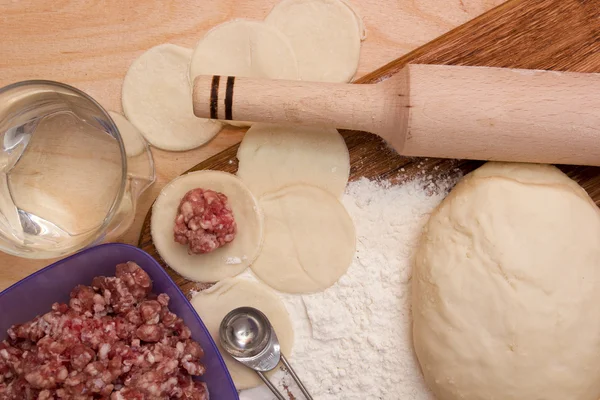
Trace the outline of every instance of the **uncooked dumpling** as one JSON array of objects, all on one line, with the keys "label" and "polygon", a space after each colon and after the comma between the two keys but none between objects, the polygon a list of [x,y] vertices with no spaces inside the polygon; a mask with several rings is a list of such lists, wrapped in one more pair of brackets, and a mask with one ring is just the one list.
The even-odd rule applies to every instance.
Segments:
[{"label": "uncooked dumpling", "polygon": [[[177,178],[164,187],[154,204],[152,209],[151,228],[153,242],[159,254],[171,268],[187,279],[203,282],[215,282],[225,278],[234,276],[242,272],[256,259],[261,247],[263,235],[263,219],[255,198],[239,178],[226,172],[206,170],[188,173]],[[203,254],[189,254],[187,246],[175,242],[173,229],[178,208],[183,197],[188,191],[196,188],[210,189],[225,194],[232,209],[237,226],[237,234],[233,241],[211,252]]]},{"label": "uncooked dumpling", "polygon": [[266,18],[265,22],[279,29],[287,36],[296,55],[301,79],[309,81],[340,82],[346,82],[351,80],[357,70],[359,59],[361,42],[364,32],[362,22],[352,9],[344,2],[340,0],[283,0],[277,4]]},{"label": "uncooked dumpling", "polygon": [[139,129],[149,143],[158,148],[166,150],[181,151],[196,148],[208,142],[222,129],[221,122],[194,117],[192,106],[192,95],[188,75],[188,71],[192,50],[170,44],[163,44],[150,49],[133,62],[125,77],[122,92],[122,103],[125,114],[130,122]]},{"label": "uncooked dumpling", "polygon": [[413,280],[413,334],[415,349],[427,383],[439,400],[537,399],[552,400],[597,400],[600,396],[600,248],[600,212],[582,188],[553,166],[539,165],[488,163],[463,179],[434,213],[426,226],[416,258]]},{"label": "uncooked dumpling", "polygon": [[237,174],[248,186],[255,196],[259,197],[265,193],[277,190],[289,185],[302,183],[314,185],[323,189],[338,197],[343,194],[348,180],[350,167],[348,150],[344,140],[337,130],[332,128],[321,128],[301,127],[261,124],[255,124],[245,135],[238,150],[237,156],[239,163]]},{"label": "uncooked dumpling", "polygon": [[355,250],[355,232],[353,223],[345,208],[336,197],[317,187],[306,185],[293,185],[265,195],[258,201],[265,215],[265,238],[262,251],[252,266],[253,272],[263,281],[279,291],[291,293],[305,293],[321,291],[331,286],[346,272],[352,261]]},{"label": "uncooked dumpling", "polygon": [[191,302],[198,314],[202,319],[218,347],[222,355],[235,384],[238,390],[248,389],[263,384],[262,380],[257,376],[255,372],[239,363],[223,350],[220,344],[219,333],[219,326],[226,314],[236,308],[243,307],[254,307],[265,314],[273,326],[281,347],[281,352],[289,359],[291,355],[294,339],[294,334],[290,318],[284,305],[275,292],[263,284],[239,278],[232,278],[221,281],[214,286],[197,294],[192,298]]}]

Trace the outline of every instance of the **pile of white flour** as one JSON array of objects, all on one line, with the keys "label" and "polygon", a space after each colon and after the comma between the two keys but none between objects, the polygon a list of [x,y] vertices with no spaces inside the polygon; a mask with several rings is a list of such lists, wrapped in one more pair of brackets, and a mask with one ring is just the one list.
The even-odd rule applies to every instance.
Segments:
[{"label": "pile of white flour", "polygon": [[[357,251],[354,260],[347,273],[332,287],[321,293],[300,296],[281,294],[294,324],[295,340],[291,363],[315,400],[352,400],[377,399],[430,400],[434,398],[426,388],[413,350],[411,337],[410,286],[412,259],[422,228],[431,212],[441,201],[458,178],[435,183],[429,177],[398,185],[391,185],[385,182],[378,183],[364,179],[349,183],[343,202],[355,224],[357,236]],[[304,399],[291,378],[281,370],[272,379],[284,393],[291,393],[298,399]],[[266,400],[275,398],[265,386],[242,392],[240,396],[242,400]]]}]

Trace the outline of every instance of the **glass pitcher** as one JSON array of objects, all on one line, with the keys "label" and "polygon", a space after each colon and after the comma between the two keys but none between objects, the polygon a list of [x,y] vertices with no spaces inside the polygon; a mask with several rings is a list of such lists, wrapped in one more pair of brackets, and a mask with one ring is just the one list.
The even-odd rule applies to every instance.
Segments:
[{"label": "glass pitcher", "polygon": [[110,115],[93,99],[81,91],[65,84],[49,81],[24,81],[0,88],[0,236],[0,251],[27,258],[53,258],[68,254],[104,240],[114,239],[130,226],[134,218],[137,198],[155,181],[154,166],[150,151],[141,137],[123,137]]}]

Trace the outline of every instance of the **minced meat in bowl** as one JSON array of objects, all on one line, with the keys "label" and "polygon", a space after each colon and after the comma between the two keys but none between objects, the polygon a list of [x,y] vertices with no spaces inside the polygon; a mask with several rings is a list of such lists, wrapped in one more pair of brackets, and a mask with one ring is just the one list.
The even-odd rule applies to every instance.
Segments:
[{"label": "minced meat in bowl", "polygon": [[[237,394],[207,331],[199,344],[192,336],[192,331],[188,325],[191,309],[181,293],[169,279],[171,285],[164,286],[164,279],[153,289],[158,273],[167,274],[156,264],[152,277],[137,262],[142,261],[148,264],[148,255],[130,246],[111,244],[90,249],[80,254],[107,253],[99,250],[134,251],[137,260],[113,264],[112,273],[108,275],[105,261],[100,275],[81,281],[67,292],[67,297],[47,304],[43,313],[37,305],[35,318],[31,318],[32,313],[10,313],[13,318],[8,329],[4,311],[11,303],[18,308],[24,304],[15,304],[15,291],[30,292],[17,287],[34,278],[43,283],[43,273],[56,264],[8,289],[0,295],[0,328],[8,335],[0,344],[0,399],[195,399],[208,399],[209,393],[212,399],[236,399]],[[90,276],[89,263],[71,262],[67,272],[87,271],[84,275]],[[179,315],[172,309],[173,299],[177,303],[186,302],[189,310],[179,304],[175,308],[187,315]],[[213,389],[210,377],[211,367],[219,370],[212,374],[217,380]],[[46,296],[53,291],[46,286],[37,286]],[[51,277],[63,276],[68,282],[70,274],[57,274],[55,270]],[[30,298],[38,297],[35,288],[30,294]],[[55,290],[59,290],[66,284],[57,284]],[[200,322],[194,314],[191,322]],[[29,318],[15,319],[20,314]]]}]

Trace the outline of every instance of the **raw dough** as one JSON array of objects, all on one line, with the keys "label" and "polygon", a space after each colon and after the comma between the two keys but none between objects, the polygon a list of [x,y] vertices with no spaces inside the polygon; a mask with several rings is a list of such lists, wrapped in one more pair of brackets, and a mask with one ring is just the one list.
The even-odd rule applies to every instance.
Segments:
[{"label": "raw dough", "polygon": [[111,111],[107,112],[113,120],[117,127],[125,147],[126,155],[129,157],[134,157],[142,153],[146,150],[146,143],[138,129],[129,122],[125,117],[118,113]]},{"label": "raw dough", "polygon": [[[186,174],[177,178],[164,187],[154,204],[152,209],[151,228],[153,242],[162,259],[174,270],[187,279],[203,282],[215,282],[225,278],[234,276],[242,272],[256,259],[261,247],[263,235],[263,218],[255,198],[241,180],[234,175],[225,172],[205,170]],[[174,241],[173,227],[178,207],[183,196],[190,190],[195,188],[202,188],[211,189],[225,194],[228,198],[233,211],[238,230],[236,237],[232,242],[209,253],[203,254],[188,254],[188,247]]]},{"label": "raw dough", "polygon": [[556,167],[544,164],[529,164],[525,166],[520,163],[511,163],[489,162],[474,171],[469,175],[473,178],[502,177],[508,177],[513,180],[526,184],[549,184],[547,185],[560,184],[566,185],[571,189],[580,197],[595,206],[595,204],[584,189],[580,185],[565,174],[560,172]]},{"label": "raw dough", "polygon": [[326,128],[290,127],[277,125],[255,124],[245,135],[238,150],[237,156],[239,163],[237,174],[248,186],[255,196],[259,197],[265,193],[277,190],[289,185],[302,183],[309,184],[319,187],[339,197],[343,194],[349,177],[350,166],[348,150],[344,140],[336,129]]},{"label": "raw dough", "polygon": [[139,129],[146,139],[155,147],[166,150],[181,151],[196,148],[210,141],[222,128],[222,124],[217,121],[196,118],[193,113],[191,89],[188,77],[188,66],[191,58],[192,50],[170,44],[164,44],[149,49],[133,62],[125,77],[122,92],[122,103],[125,114],[131,123]]},{"label": "raw dough", "polygon": [[190,77],[192,81],[197,75],[212,75],[235,76],[280,79],[298,79],[298,68],[295,56],[288,40],[280,31],[260,21],[242,20],[232,20],[217,26],[209,31],[199,42],[193,52],[190,67]]},{"label": "raw dough", "polygon": [[264,195],[259,201],[265,216],[265,238],[262,251],[252,267],[253,272],[263,281],[279,291],[291,293],[303,293],[321,291],[333,285],[347,270],[352,261],[355,250],[355,232],[353,223],[345,208],[334,196],[319,188],[307,185],[295,185]]},{"label": "raw dough", "polygon": [[[238,307],[254,307],[265,314],[273,326],[281,346],[282,353],[290,360],[294,339],[294,334],[290,318],[284,305],[275,292],[263,284],[239,278],[231,278],[222,281],[210,288],[199,293],[190,301],[206,326],[217,345],[223,357],[235,384],[238,390],[248,389],[263,384],[255,372],[240,364],[225,352],[220,345],[219,332],[220,323],[227,313]],[[277,370],[266,373],[269,375]]]},{"label": "raw dough", "polygon": [[[217,26],[209,31],[195,47],[190,66],[190,77],[192,82],[197,75],[215,75],[266,78],[277,79],[299,79],[297,62],[289,41],[280,31],[260,21],[255,21],[239,19],[226,22]],[[251,122],[239,121],[223,121],[229,124],[240,127],[251,126]]]},{"label": "raw dough", "polygon": [[600,396],[600,248],[600,212],[583,189],[556,168],[543,165],[489,163],[462,180],[434,213],[427,224],[416,258],[413,285],[414,344],[426,381],[439,400],[530,399],[559,400],[597,400]]},{"label": "raw dough", "polygon": [[274,7],[264,21],[269,24],[281,30],[289,39],[298,61],[300,79],[310,81],[339,82],[350,82],[358,67],[361,42],[365,30],[359,18],[355,13],[345,2],[338,0],[283,0]]}]

